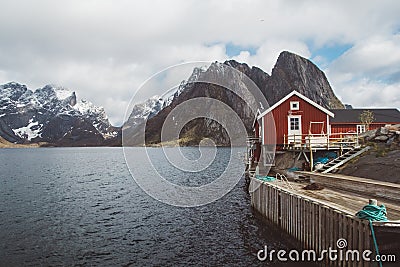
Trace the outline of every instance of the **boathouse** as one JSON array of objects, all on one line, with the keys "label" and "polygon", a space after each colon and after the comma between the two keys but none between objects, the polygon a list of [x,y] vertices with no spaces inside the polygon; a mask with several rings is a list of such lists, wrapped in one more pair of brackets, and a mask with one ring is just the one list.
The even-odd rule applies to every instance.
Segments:
[{"label": "boathouse", "polygon": [[[258,115],[256,124],[255,137],[260,137],[262,145],[276,144],[277,149],[283,149],[289,146],[296,148],[310,142],[315,145],[327,143],[327,139],[330,133],[330,120],[334,117],[334,113],[318,104],[296,91],[293,91],[278,102]],[[275,129],[275,140],[271,140],[269,133]],[[274,121],[274,127],[271,123],[271,116]]]},{"label": "boathouse", "polygon": [[275,144],[277,150],[285,150],[311,148],[315,150],[325,149],[329,150],[347,147],[353,147],[358,146],[358,134],[362,133],[366,131],[366,125],[360,121],[360,117],[363,112],[367,110],[372,112],[373,120],[369,125],[369,129],[373,130],[387,125],[400,124],[400,113],[398,109],[336,109],[328,110],[300,93],[296,91],[293,91],[272,106],[264,111],[257,114],[257,118],[254,125],[254,139],[259,142],[261,146]]},{"label": "boathouse", "polygon": [[372,112],[374,119],[368,128],[372,130],[390,124],[400,124],[400,112],[396,109],[337,109],[329,110],[296,91],[293,91],[279,101],[264,111],[258,112],[254,123],[254,131],[253,135],[248,137],[248,142],[247,163],[250,169],[261,161],[261,155],[263,155],[263,166],[269,166],[274,165],[274,156],[275,150],[280,150],[297,151],[304,155],[305,152],[310,152],[320,150],[338,150],[339,156],[344,153],[353,151],[355,154],[360,147],[358,135],[366,131],[366,125],[360,121],[360,116],[364,110],[368,110]]},{"label": "boathouse", "polygon": [[369,126],[369,130],[373,130],[384,126],[390,124],[400,124],[400,113],[398,109],[334,109],[330,112],[334,113],[334,117],[330,121],[331,133],[347,133],[351,132],[360,134],[366,131],[366,125],[360,121],[360,117],[363,112],[367,110],[371,112],[373,116],[373,120]]}]

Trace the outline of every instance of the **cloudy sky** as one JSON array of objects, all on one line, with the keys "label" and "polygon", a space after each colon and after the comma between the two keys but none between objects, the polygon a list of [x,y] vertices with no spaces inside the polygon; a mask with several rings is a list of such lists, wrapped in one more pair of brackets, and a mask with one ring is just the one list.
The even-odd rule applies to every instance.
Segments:
[{"label": "cloudy sky", "polygon": [[80,98],[88,99],[97,105],[104,106],[113,124],[121,124],[127,104],[140,85],[153,74],[169,66],[188,61],[221,61],[232,58],[259,67],[270,73],[280,51],[287,50],[310,59],[325,71],[335,92],[343,102],[350,103],[355,107],[400,107],[400,1],[350,1],[316,1],[214,0],[181,0],[140,1],[132,0],[70,0],[66,1],[46,0],[0,0],[1,9],[0,24],[0,84],[15,80],[33,89],[49,84],[56,84],[75,90]]}]

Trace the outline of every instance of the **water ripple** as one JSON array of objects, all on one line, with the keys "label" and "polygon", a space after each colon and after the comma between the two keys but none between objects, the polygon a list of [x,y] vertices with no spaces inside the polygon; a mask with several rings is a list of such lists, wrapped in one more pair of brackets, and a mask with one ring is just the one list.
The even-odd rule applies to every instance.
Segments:
[{"label": "water ripple", "polygon": [[[45,149],[24,149],[0,150],[0,161],[3,166],[0,173],[0,266],[166,266],[209,265],[214,266],[261,266],[255,255],[265,244],[275,248],[286,248],[292,246],[290,242],[285,242],[281,233],[266,225],[251,212],[248,196],[243,189],[244,185],[243,181],[229,194],[220,200],[207,206],[195,208],[175,208],[156,201],[148,196],[135,184],[128,171],[120,148],[47,148]],[[221,169],[217,164],[204,176],[183,176],[174,169],[160,161],[159,170],[178,183],[185,183],[191,186],[197,186],[208,182],[213,179],[213,172],[217,175]],[[230,154],[228,150],[218,149],[221,159]],[[151,153],[160,153],[158,149],[153,149]]]}]

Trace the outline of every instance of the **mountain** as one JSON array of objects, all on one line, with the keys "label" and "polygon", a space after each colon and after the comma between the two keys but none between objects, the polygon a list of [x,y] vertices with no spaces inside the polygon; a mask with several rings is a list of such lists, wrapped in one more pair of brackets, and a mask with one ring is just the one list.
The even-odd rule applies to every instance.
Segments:
[{"label": "mountain", "polygon": [[[131,117],[123,126],[124,144],[129,145],[144,145],[140,142],[144,137],[146,144],[155,144],[160,142],[161,130],[163,124],[167,117],[174,108],[188,100],[200,97],[206,97],[216,99],[226,104],[236,112],[243,122],[248,133],[251,132],[255,114],[252,110],[261,108],[258,103],[251,103],[251,108],[235,93],[215,84],[200,82],[204,80],[222,80],[239,92],[248,87],[246,80],[241,73],[250,78],[259,88],[266,98],[270,107],[293,90],[298,91],[322,106],[331,109],[344,108],[344,106],[335,95],[324,73],[310,61],[298,55],[284,51],[279,56],[270,76],[258,67],[250,67],[246,64],[230,60],[223,63],[215,62],[210,65],[208,69],[195,68],[189,80],[181,84],[178,94],[174,97],[155,114],[141,118],[146,128],[145,137],[137,131],[141,124],[134,124],[130,123],[135,115],[132,113]],[[180,133],[179,137],[182,145],[194,145],[206,137],[213,139],[217,145],[229,145],[230,141],[227,133],[223,127],[213,119],[205,118],[198,118],[187,123]],[[229,71],[229,67],[236,69],[240,72]],[[196,107],[193,107],[193,117],[196,113]],[[212,105],[205,107],[212,110]]]},{"label": "mountain", "polygon": [[335,95],[323,71],[321,70],[309,60],[298,55],[285,51],[280,54],[276,63],[272,71],[271,77],[267,81],[262,89],[265,94],[270,105],[274,104],[289,93],[294,90],[299,92],[315,102],[326,108],[337,109],[344,108],[344,106]]},{"label": "mountain", "polygon": [[[241,119],[240,123],[234,121],[229,116],[222,119],[231,123],[233,128],[239,128],[244,124],[246,132],[251,133],[254,119],[254,110],[266,108],[256,101],[245,101],[238,95],[250,86],[248,78],[258,87],[271,106],[293,90],[296,90],[324,107],[332,109],[344,108],[343,104],[336,97],[324,73],[309,60],[286,51],[280,54],[271,75],[256,67],[250,67],[246,64],[230,60],[223,63],[214,62],[207,68],[194,68],[192,74],[187,80],[182,82],[175,93],[166,97],[156,96],[134,106],[128,120],[123,124],[124,138],[124,145],[143,145],[142,139],[146,140],[146,144],[156,144],[160,142],[163,123],[177,106],[189,100],[201,97],[216,99],[230,107]],[[0,85],[0,136],[9,142],[22,144],[43,142],[58,146],[112,146],[121,145],[122,135],[121,128],[112,126],[109,121],[103,108],[97,106],[86,100],[78,100],[75,92],[56,86],[48,85],[33,91],[21,84],[14,82]],[[200,109],[208,111],[209,118],[198,118],[190,121],[180,130],[179,137],[182,145],[196,145],[205,137],[212,138],[217,145],[229,145],[231,141],[225,129],[214,118],[212,113],[219,109],[214,103],[208,102],[200,107],[194,105],[187,115],[195,117]],[[222,80],[233,92],[217,84]],[[138,129],[145,126],[146,132],[142,132]],[[233,73],[230,68],[238,70]],[[216,81],[216,83],[205,81]]]},{"label": "mountain", "polygon": [[112,126],[109,121],[103,108],[95,106],[90,102],[82,99],[78,101],[75,93],[64,88],[51,85],[47,85],[34,91],[30,90],[24,85],[15,82],[11,82],[0,86],[0,135],[9,142],[16,143],[45,142],[55,145],[66,146],[85,146],[89,145],[93,146],[113,144],[112,140],[118,137],[120,129]]},{"label": "mountain", "polygon": [[154,116],[165,107],[165,100],[158,96],[154,96],[142,103],[137,104],[134,106],[126,124],[132,126],[130,127],[135,127],[140,124],[144,122],[146,118],[150,118]]}]

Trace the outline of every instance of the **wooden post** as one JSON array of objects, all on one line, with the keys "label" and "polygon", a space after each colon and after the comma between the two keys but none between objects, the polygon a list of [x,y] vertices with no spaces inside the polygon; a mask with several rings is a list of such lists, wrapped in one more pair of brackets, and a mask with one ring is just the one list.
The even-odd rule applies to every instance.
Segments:
[{"label": "wooden post", "polygon": [[283,142],[284,140],[283,146],[284,144],[284,148],[286,148],[286,134],[284,134],[284,139]]},{"label": "wooden post", "polygon": [[294,134],[293,137],[293,147],[296,148],[296,134]]},{"label": "wooden post", "polygon": [[312,150],[311,141],[309,137],[309,142],[310,156],[310,171],[313,171],[313,154]]},{"label": "wooden post", "polygon": [[328,132],[327,137],[327,148],[329,151],[330,145],[330,135]]},{"label": "wooden post", "polygon": [[340,156],[344,155],[343,154],[343,136],[341,132],[340,137]]}]

